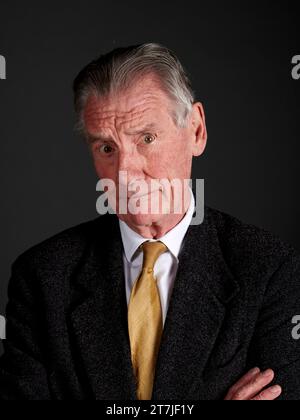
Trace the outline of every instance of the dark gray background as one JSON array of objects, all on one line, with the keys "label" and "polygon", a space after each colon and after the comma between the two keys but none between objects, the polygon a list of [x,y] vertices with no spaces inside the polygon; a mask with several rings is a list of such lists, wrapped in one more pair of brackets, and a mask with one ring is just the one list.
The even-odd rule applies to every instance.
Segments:
[{"label": "dark gray background", "polygon": [[0,158],[1,217],[0,314],[5,312],[7,286],[12,261],[26,249],[61,230],[97,216],[95,206],[97,195],[95,187],[97,181],[86,147],[73,131],[74,120],[71,85],[76,73],[92,59],[114,47],[152,41],[163,43],[176,52],[190,73],[196,91],[206,110],[209,135],[209,142],[205,155],[195,161],[193,176],[206,179],[206,203],[247,221],[277,233],[300,251],[299,190],[299,135],[300,82],[291,78],[291,58],[300,52],[298,14],[291,1],[234,2],[208,1],[116,1],[112,0],[62,4],[2,1],[0,8],[0,54],[7,58],[7,81],[0,81]]}]

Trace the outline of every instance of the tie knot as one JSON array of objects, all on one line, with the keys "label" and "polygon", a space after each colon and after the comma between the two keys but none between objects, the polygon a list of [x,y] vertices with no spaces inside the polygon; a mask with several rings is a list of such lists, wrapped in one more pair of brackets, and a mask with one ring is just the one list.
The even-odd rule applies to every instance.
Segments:
[{"label": "tie knot", "polygon": [[168,247],[161,242],[160,241],[152,242],[147,241],[142,244],[140,248],[143,250],[143,269],[147,268],[149,272],[154,270],[154,266],[155,264],[160,255],[167,251]]}]

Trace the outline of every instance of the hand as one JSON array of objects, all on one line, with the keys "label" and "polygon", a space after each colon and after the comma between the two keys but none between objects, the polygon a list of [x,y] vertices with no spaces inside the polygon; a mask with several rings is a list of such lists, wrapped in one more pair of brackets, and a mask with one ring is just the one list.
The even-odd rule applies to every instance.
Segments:
[{"label": "hand", "polygon": [[262,372],[257,368],[250,371],[237,382],[229,391],[225,399],[226,400],[234,400],[238,401],[247,400],[262,400],[271,401],[277,399],[281,395],[282,391],[281,387],[277,385],[267,388],[266,388],[273,380],[275,375],[271,368],[264,372]]}]

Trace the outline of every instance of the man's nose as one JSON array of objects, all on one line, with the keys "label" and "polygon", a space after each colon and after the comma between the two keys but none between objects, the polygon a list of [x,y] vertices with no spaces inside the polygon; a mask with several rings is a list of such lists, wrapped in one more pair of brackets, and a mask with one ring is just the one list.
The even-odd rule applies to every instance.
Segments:
[{"label": "man's nose", "polygon": [[128,188],[134,184],[136,180],[142,179],[144,178],[143,173],[142,165],[143,163],[140,157],[132,152],[124,152],[119,154],[119,162],[118,166],[119,178],[119,184],[128,191]]},{"label": "man's nose", "polygon": [[127,172],[128,176],[130,175],[130,179],[132,176],[136,177],[136,175],[140,175],[142,171],[142,163],[141,159],[137,154],[132,151],[129,151],[125,152],[120,152],[119,154],[118,171],[121,172],[119,171]]}]

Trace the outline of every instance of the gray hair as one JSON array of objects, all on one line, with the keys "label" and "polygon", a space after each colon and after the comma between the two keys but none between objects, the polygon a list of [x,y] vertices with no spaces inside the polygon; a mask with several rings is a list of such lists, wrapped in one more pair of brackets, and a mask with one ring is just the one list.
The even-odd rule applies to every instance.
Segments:
[{"label": "gray hair", "polygon": [[125,90],[134,84],[138,77],[142,77],[148,74],[152,74],[157,75],[162,89],[175,105],[172,117],[177,126],[182,127],[186,126],[187,119],[191,112],[195,98],[188,75],[179,60],[173,52],[167,48],[161,45],[153,43],[145,44],[116,49],[102,56],[88,64],[78,75],[75,80],[73,85],[75,109],[77,116],[77,129],[84,133],[83,111],[89,97],[93,94],[99,97],[105,97]]}]

